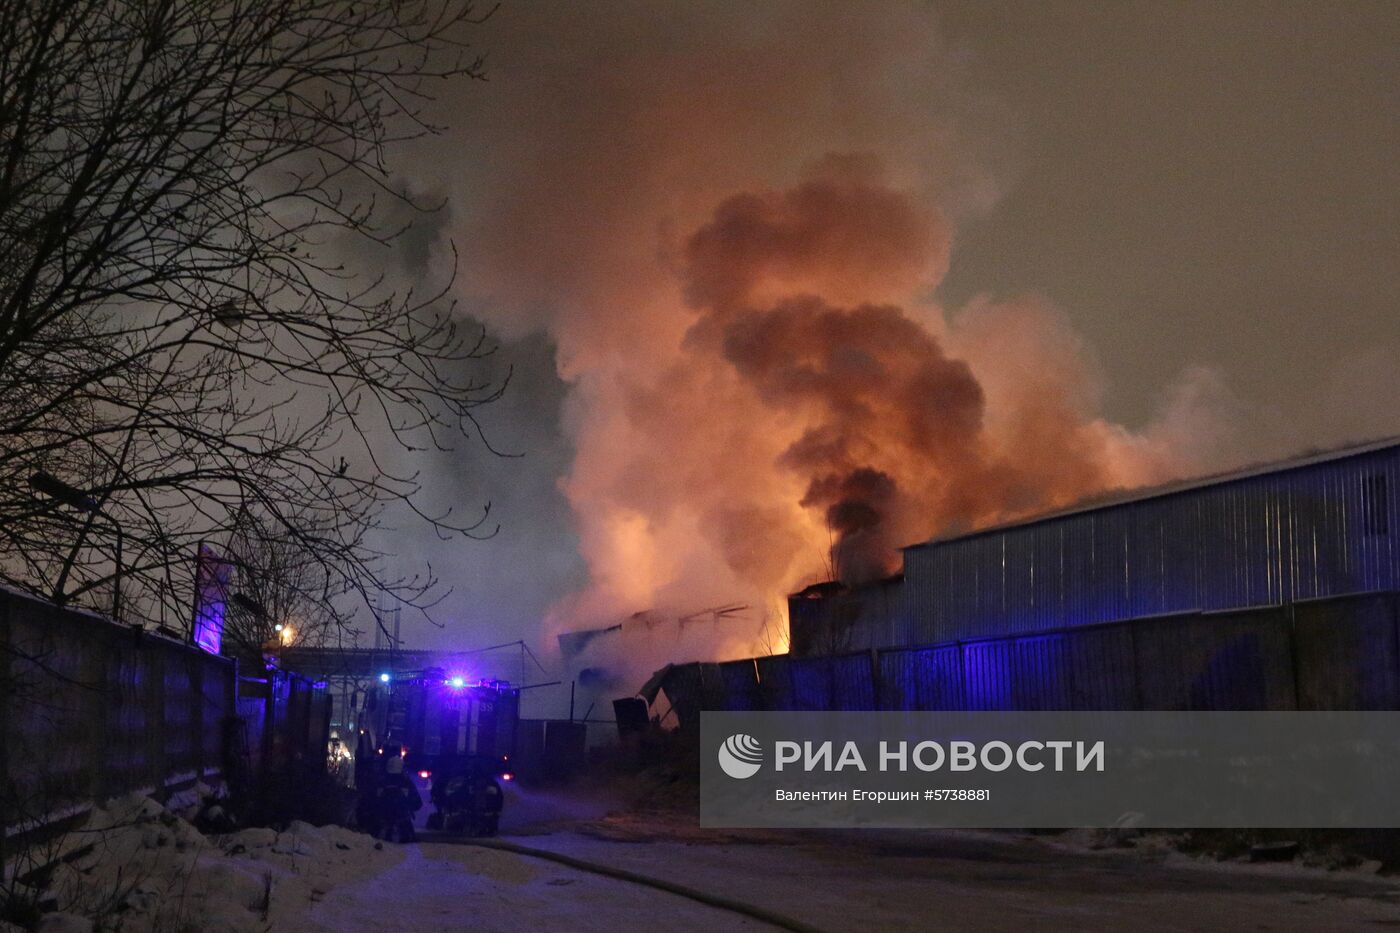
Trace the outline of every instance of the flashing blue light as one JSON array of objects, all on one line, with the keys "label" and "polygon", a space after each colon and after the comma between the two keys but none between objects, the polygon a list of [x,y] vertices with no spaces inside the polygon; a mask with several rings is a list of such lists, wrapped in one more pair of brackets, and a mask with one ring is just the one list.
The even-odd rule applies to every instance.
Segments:
[{"label": "flashing blue light", "polygon": [[391,676],[388,672],[379,674],[379,680],[383,683],[387,683],[391,680]]},{"label": "flashing blue light", "polygon": [[465,683],[465,679],[460,676],[451,677],[451,686],[455,688],[459,688],[463,687]]}]

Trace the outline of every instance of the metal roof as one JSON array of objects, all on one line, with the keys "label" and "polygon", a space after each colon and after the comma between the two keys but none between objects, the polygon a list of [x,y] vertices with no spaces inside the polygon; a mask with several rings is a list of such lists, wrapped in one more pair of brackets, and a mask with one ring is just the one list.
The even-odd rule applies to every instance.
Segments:
[{"label": "metal roof", "polygon": [[1223,485],[1266,474],[1281,473],[1400,447],[1400,435],[1323,451],[1313,451],[1285,460],[1256,464],[1225,472],[1152,486],[1100,494],[1060,509],[994,524],[964,533],[937,537],[900,548],[906,551],[974,538],[979,536],[1142,501],[1170,496],[1208,487]]}]

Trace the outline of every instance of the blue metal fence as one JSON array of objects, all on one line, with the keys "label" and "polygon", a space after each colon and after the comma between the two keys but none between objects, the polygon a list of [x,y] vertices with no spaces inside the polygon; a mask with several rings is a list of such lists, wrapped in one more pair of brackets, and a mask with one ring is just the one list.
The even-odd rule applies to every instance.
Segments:
[{"label": "blue metal fence", "polygon": [[[1297,602],[1287,606],[1227,612],[1183,613],[1052,631],[820,657],[771,656],[719,665],[693,664],[674,666],[662,684],[684,727],[695,724],[702,710],[762,709],[767,710],[1114,710],[1118,709],[1189,710],[1400,709],[1400,594],[1386,592]],[[722,667],[727,676],[704,676],[705,671]]]}]

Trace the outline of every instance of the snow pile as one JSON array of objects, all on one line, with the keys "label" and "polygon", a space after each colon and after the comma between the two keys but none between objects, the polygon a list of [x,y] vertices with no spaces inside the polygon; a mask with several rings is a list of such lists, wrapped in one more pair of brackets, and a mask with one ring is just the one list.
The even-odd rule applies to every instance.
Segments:
[{"label": "snow pile", "polygon": [[92,812],[84,826],[73,834],[67,847],[73,854],[52,871],[45,894],[57,911],[44,916],[40,931],[108,931],[200,930],[215,933],[238,933],[281,928],[339,885],[352,884],[396,864],[403,855],[396,847],[379,846],[371,837],[338,827],[316,827],[296,821],[284,833],[258,827],[220,836],[204,836],[189,822],[149,798],[134,795],[110,801]]}]

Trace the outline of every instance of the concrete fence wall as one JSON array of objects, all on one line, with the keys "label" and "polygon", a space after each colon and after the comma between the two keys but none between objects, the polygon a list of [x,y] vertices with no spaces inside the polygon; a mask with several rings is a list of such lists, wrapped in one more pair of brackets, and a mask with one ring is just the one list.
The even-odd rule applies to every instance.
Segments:
[{"label": "concrete fence wall", "polygon": [[300,754],[324,761],[329,708],[325,690],[293,675],[274,673],[261,691],[240,685],[235,662],[163,636],[7,590],[0,590],[0,835],[33,827],[85,810],[92,801],[132,792],[159,793],[191,785],[197,780],[219,781],[232,769],[262,769]]},{"label": "concrete fence wall", "polygon": [[1302,602],[1286,606],[1225,612],[1187,613],[1008,636],[818,657],[774,656],[721,663],[696,663],[672,667],[662,685],[684,729],[696,726],[700,710],[753,710],[1393,710],[1400,707],[1400,594],[1386,592]]}]

